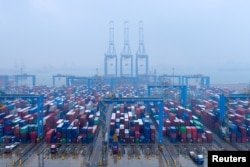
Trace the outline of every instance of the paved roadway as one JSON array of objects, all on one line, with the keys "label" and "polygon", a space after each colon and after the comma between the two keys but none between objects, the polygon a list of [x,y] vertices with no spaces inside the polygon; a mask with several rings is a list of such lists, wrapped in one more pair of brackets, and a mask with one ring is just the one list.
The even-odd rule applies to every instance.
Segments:
[{"label": "paved roadway", "polygon": [[[98,133],[98,135],[94,144],[94,146],[91,156],[89,160],[90,164],[96,164],[101,161],[102,155],[102,142],[103,138],[102,133],[102,129],[100,126],[100,129]],[[109,127],[111,116],[112,111],[113,109],[113,105],[108,105],[106,110],[107,110],[106,116],[106,120],[105,125],[106,123],[106,129],[108,133],[109,131]]]}]

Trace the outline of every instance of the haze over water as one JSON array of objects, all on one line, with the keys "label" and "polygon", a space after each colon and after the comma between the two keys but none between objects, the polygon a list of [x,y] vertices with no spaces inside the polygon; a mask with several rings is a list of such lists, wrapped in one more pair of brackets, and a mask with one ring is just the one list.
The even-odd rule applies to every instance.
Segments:
[{"label": "haze over water", "polygon": [[135,1],[131,0],[124,1],[110,0],[101,1],[97,0],[88,1],[84,0],[69,1],[65,0],[26,0],[22,1],[0,1],[0,56],[1,60],[0,75],[11,75],[23,73],[33,74],[37,75],[38,84],[52,84],[52,74],[73,74],[79,76],[92,76],[96,74],[104,75],[104,55],[108,48],[109,40],[109,21],[114,20],[114,38],[116,51],[119,61],[124,42],[124,21],[128,21],[129,27],[129,38],[130,48],[135,60],[135,54],[138,48],[138,22],[143,21],[145,49],[149,56],[149,70],[152,74],[155,68],[158,75],[165,74],[175,74],[184,75],[203,74],[211,77],[211,83],[249,83],[250,79],[250,51],[249,47],[250,39],[250,9],[250,0],[202,0],[180,0],[176,1],[168,0],[161,0],[151,1],[139,0]]}]

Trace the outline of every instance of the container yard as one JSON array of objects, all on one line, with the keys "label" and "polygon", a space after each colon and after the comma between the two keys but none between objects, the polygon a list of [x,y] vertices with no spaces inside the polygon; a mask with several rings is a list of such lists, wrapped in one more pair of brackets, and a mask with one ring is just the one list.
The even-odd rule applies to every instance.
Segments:
[{"label": "container yard", "polygon": [[[208,151],[221,150],[241,150],[250,151],[250,114],[248,94],[236,94],[231,90],[212,87],[195,88],[187,86],[186,98],[188,102],[183,106],[183,97],[182,87],[175,88],[164,85],[153,87],[151,83],[113,85],[113,91],[108,83],[101,84],[91,86],[78,83],[69,87],[59,87],[37,86],[28,94],[26,90],[31,89],[21,86],[17,87],[18,91],[22,90],[24,93],[9,94],[4,91],[1,92],[0,123],[0,150],[1,166],[66,166],[70,165],[82,167],[87,166],[123,166],[127,165],[146,166],[194,166],[207,166]],[[147,95],[148,89],[152,89],[151,97]],[[42,102],[37,98],[42,96]]]}]

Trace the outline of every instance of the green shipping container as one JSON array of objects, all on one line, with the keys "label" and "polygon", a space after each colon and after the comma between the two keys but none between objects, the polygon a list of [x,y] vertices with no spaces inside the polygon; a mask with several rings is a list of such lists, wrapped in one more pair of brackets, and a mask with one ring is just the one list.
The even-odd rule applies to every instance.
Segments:
[{"label": "green shipping container", "polygon": [[120,111],[120,105],[117,105],[116,108],[117,111]]},{"label": "green shipping container", "polygon": [[93,134],[87,134],[87,138],[93,138]]},{"label": "green shipping container", "polygon": [[16,119],[12,121],[12,126],[16,126],[21,120],[20,119]]},{"label": "green shipping container", "polygon": [[99,120],[100,119],[96,118],[94,120],[94,125],[98,125],[99,124]]},{"label": "green shipping container", "polygon": [[1,136],[3,137],[0,137],[0,143],[4,143],[5,139],[5,136]]},{"label": "green shipping container", "polygon": [[64,138],[62,138],[61,141],[62,144],[66,144],[66,139]]},{"label": "green shipping container", "polygon": [[155,120],[159,120],[159,115],[155,115],[153,116]]},{"label": "green shipping container", "polygon": [[20,129],[20,133],[23,134],[28,133],[28,125],[25,126]]},{"label": "green shipping container", "polygon": [[187,130],[185,126],[181,126],[180,129],[180,133],[185,134],[187,133]]},{"label": "green shipping container", "polygon": [[135,143],[139,143],[139,139],[135,139]]},{"label": "green shipping container", "polygon": [[175,108],[171,108],[170,111],[171,113],[175,113],[176,111],[176,109]]}]

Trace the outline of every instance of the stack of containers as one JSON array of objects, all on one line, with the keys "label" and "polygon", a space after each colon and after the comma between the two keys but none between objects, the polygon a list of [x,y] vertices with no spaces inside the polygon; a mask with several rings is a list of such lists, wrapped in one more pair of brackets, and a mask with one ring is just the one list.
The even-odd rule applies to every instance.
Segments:
[{"label": "stack of containers", "polygon": [[52,137],[53,137],[55,133],[55,129],[50,129],[46,134],[46,143],[49,144],[52,142]]},{"label": "stack of containers", "polygon": [[83,145],[84,144],[88,143],[87,136],[88,128],[86,126],[82,128],[81,132],[82,140]]},{"label": "stack of containers", "polygon": [[215,127],[216,121],[216,117],[213,113],[208,110],[204,110],[206,111],[202,112],[202,118],[203,122],[207,127],[212,128],[214,129]]},{"label": "stack of containers", "polygon": [[241,141],[239,142],[245,143],[246,142],[247,130],[245,127],[241,126],[238,127],[240,132],[241,132]]},{"label": "stack of containers", "polygon": [[79,135],[79,131],[78,127],[73,127],[72,130],[71,134],[72,136],[72,141],[73,143],[77,143],[77,139]]},{"label": "stack of containers", "polygon": [[129,123],[129,135],[130,141],[128,142],[133,143],[135,142],[135,125],[133,120],[132,119]]},{"label": "stack of containers", "polygon": [[204,129],[199,126],[196,127],[197,133],[197,142],[200,143],[202,142],[202,135],[204,131],[202,130]]},{"label": "stack of containers", "polygon": [[180,129],[180,136],[181,142],[186,143],[187,139],[187,128],[185,126],[181,126]]},{"label": "stack of containers", "polygon": [[136,113],[136,117],[137,119],[141,118],[141,111],[139,107],[136,108],[136,112],[135,115]]},{"label": "stack of containers", "polygon": [[24,143],[26,143],[28,140],[28,132],[29,134],[28,130],[29,126],[27,125],[26,125],[20,128],[20,141]]},{"label": "stack of containers", "polygon": [[190,121],[190,117],[188,113],[187,112],[183,112],[182,115],[182,120],[185,122],[189,122]]},{"label": "stack of containers", "polygon": [[237,131],[236,134],[236,142],[240,142],[239,143],[241,142],[242,135],[240,131]]},{"label": "stack of containers", "polygon": [[140,132],[139,121],[137,120],[133,121],[135,122],[135,143],[139,143],[140,137]]},{"label": "stack of containers", "polygon": [[62,130],[64,123],[63,122],[59,124],[58,124],[56,128],[56,131],[57,141],[55,142],[60,143],[61,142],[62,136]]},{"label": "stack of containers", "polygon": [[120,142],[124,143],[125,141],[125,129],[124,124],[120,124],[119,130]]},{"label": "stack of containers", "polygon": [[[4,130],[4,135],[9,136],[13,135],[12,125],[12,121],[10,119],[3,119],[5,120],[4,123],[4,128],[3,132]],[[4,117],[6,118],[8,116]]]},{"label": "stack of containers", "polygon": [[129,129],[125,129],[125,143],[129,143]]},{"label": "stack of containers", "polygon": [[4,126],[3,128],[2,124],[0,124],[0,136],[1,138],[4,134]]},{"label": "stack of containers", "polygon": [[229,128],[230,134],[231,132],[230,137],[230,141],[232,142],[236,142],[236,138],[237,126],[235,124],[231,124],[231,126]]},{"label": "stack of containers", "polygon": [[89,143],[93,142],[93,127],[88,127],[87,134],[87,142]]},{"label": "stack of containers", "polygon": [[14,135],[17,141],[19,141],[20,137],[20,126],[18,125],[17,124],[14,128]]},{"label": "stack of containers", "polygon": [[177,141],[177,130],[175,126],[171,126],[170,129],[170,141],[174,143]]},{"label": "stack of containers", "polygon": [[192,142],[192,130],[190,126],[188,126],[186,127],[187,131],[187,142]]},{"label": "stack of containers", "polygon": [[211,131],[205,131],[205,134],[207,139],[207,143],[212,143],[212,135],[213,135]]},{"label": "stack of containers", "polygon": [[248,126],[247,131],[247,141],[250,142],[250,126]]},{"label": "stack of containers", "polygon": [[151,128],[150,123],[148,120],[145,120],[144,125],[144,133],[145,141],[146,143],[150,143],[152,134],[151,132]]},{"label": "stack of containers", "polygon": [[155,143],[156,137],[156,130],[154,126],[152,125],[150,125],[150,130],[151,136],[150,141],[151,139],[151,143]]},{"label": "stack of containers", "polygon": [[72,135],[71,131],[72,132],[73,125],[72,127],[71,125],[67,127],[66,141],[67,143],[71,143]]},{"label": "stack of containers", "polygon": [[29,132],[30,139],[31,143],[36,143],[36,140],[38,136],[37,127],[37,125],[30,125],[30,129],[31,128]]},{"label": "stack of containers", "polygon": [[192,140],[193,142],[197,142],[197,128],[195,126],[191,126],[192,136]]}]

